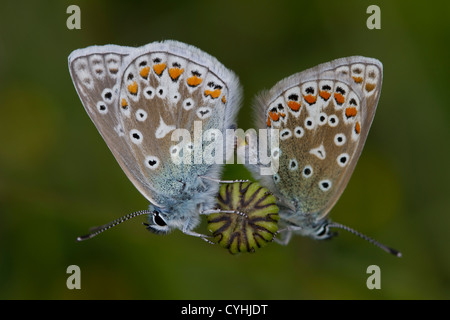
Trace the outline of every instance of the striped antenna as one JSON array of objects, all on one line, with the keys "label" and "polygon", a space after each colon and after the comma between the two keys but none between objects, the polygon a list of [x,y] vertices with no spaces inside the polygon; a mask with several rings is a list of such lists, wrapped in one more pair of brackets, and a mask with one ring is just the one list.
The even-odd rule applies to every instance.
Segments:
[{"label": "striped antenna", "polygon": [[148,210],[143,210],[135,212],[134,212],[117,219],[107,224],[98,227],[94,227],[89,234],[82,236],[77,237],[77,241],[82,241],[90,239],[105,231],[122,223],[128,220],[144,214],[151,214],[153,213]]},{"label": "striped antenna", "polygon": [[328,227],[335,228],[337,228],[345,230],[367,241],[380,248],[386,252],[396,256],[400,258],[401,256],[402,258],[402,253],[399,251],[389,247],[353,229],[347,226],[337,223],[333,222],[328,224]]}]

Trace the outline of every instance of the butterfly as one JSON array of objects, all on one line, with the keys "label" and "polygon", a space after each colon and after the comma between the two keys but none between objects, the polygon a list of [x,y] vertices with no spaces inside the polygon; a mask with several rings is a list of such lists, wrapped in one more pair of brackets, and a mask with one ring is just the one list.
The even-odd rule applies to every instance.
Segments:
[{"label": "butterfly", "polygon": [[[278,198],[277,203],[280,209],[280,243],[287,244],[294,233],[317,239],[327,239],[336,234],[329,228],[338,228],[347,230],[371,242],[384,250],[397,256],[401,256],[400,252],[381,244],[349,227],[331,221],[328,217],[330,211],[343,192],[353,172],[364,145],[375,114],[381,91],[383,72],[382,63],[376,59],[357,56],[352,56],[331,61],[291,76],[280,81],[272,88],[259,94],[254,102],[254,112],[257,128],[271,131],[271,137],[276,135],[279,145],[271,149],[272,164],[263,163],[259,154],[251,153],[248,144],[240,147],[245,149],[246,165],[256,178]],[[260,169],[270,169],[271,174],[262,174]]]},{"label": "butterfly", "polygon": [[148,209],[132,213],[94,230],[89,234],[77,239],[82,240],[88,239],[122,222],[139,215],[148,215],[147,230],[164,234],[176,229],[208,241],[207,236],[194,232],[200,221],[200,215],[216,212],[215,208],[221,173],[223,167],[221,163],[202,161],[203,152],[209,145],[202,133],[216,129],[220,133],[235,126],[236,116],[240,108],[241,88],[237,76],[223,65],[217,59],[193,46],[170,40],[161,42],[156,42],[137,48],[113,45],[93,46],[73,51],[68,58],[70,73],[77,92],[88,114],[124,172],[136,188],[150,203]]}]

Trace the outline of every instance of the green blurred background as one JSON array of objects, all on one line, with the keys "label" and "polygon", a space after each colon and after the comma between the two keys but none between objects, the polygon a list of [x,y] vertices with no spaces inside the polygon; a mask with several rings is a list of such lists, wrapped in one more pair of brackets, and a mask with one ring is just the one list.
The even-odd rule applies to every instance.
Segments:
[{"label": "green blurred background", "polygon": [[[450,179],[449,78],[450,2],[446,1],[279,1],[256,0],[202,1],[18,1],[2,1],[0,30],[0,299],[450,299],[449,190]],[[146,231],[138,218],[89,241],[78,243],[74,239],[94,226],[147,206],[147,202],[126,178],[84,110],[69,76],[67,58],[72,50],[96,44],[114,44],[137,46],[163,39],[174,39],[194,45],[211,54],[239,75],[244,91],[244,104],[239,116],[239,128],[252,127],[250,107],[254,95],[285,77],[323,62],[348,55],[364,55],[378,58],[384,63],[384,83],[377,113],[363,153],[347,189],[331,213],[333,219],[350,226],[402,251],[405,257],[398,259],[345,232],[332,241],[320,242],[296,236],[286,247],[273,243],[254,254],[230,255],[226,250],[178,232],[165,236],[153,235]],[[68,30],[66,9],[72,3],[81,7],[81,30]],[[381,30],[368,30],[366,7],[376,3],[381,9]],[[81,290],[68,290],[66,268],[73,263],[81,268]],[[377,264],[381,269],[381,290],[368,290],[366,268]],[[251,178],[241,165],[227,166],[225,177],[232,179]]]}]

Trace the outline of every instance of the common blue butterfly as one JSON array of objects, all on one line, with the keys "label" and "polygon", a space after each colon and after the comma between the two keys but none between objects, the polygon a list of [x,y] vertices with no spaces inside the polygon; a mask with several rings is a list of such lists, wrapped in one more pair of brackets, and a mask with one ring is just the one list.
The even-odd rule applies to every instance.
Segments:
[{"label": "common blue butterfly", "polygon": [[246,150],[246,164],[256,178],[276,196],[279,208],[281,243],[286,245],[294,233],[318,239],[327,239],[334,235],[329,228],[340,228],[351,232],[371,242],[386,251],[400,257],[401,253],[378,242],[346,226],[328,220],[328,214],[344,190],[351,176],[362,150],[374,117],[381,91],[383,71],[382,63],[376,59],[354,56],[332,61],[293,75],[280,81],[271,89],[260,94],[255,101],[254,110],[257,129],[278,129],[280,146],[271,150],[272,159],[277,161],[278,165],[271,175],[260,175],[260,169],[269,165],[263,165],[257,154],[251,154],[247,145],[240,146]]},{"label": "common blue butterfly", "polygon": [[[237,76],[221,64],[217,59],[194,47],[177,41],[153,42],[140,48],[111,45],[95,46],[73,51],[69,57],[69,70],[76,89],[87,112],[124,172],[134,185],[150,203],[149,209],[133,213],[94,230],[88,235],[77,239],[82,240],[90,238],[127,219],[143,214],[149,214],[147,229],[157,233],[166,233],[177,228],[186,234],[199,237],[207,241],[207,236],[193,232],[200,220],[199,214],[214,212],[222,167],[221,163],[192,162],[179,162],[189,153],[200,154],[207,144],[202,136],[203,132],[213,129],[222,132],[235,126],[235,119],[240,106],[241,90]],[[179,144],[180,137],[174,141],[172,133],[177,130],[200,139]],[[198,138],[199,127],[203,130]]]}]

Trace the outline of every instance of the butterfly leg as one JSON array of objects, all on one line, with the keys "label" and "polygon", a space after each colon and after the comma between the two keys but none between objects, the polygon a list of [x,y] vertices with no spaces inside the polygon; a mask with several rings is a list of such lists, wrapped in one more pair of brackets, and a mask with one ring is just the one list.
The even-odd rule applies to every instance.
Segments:
[{"label": "butterfly leg", "polygon": [[216,244],[213,241],[209,240],[210,236],[205,235],[197,233],[192,231],[189,231],[185,230],[187,231],[183,231],[184,234],[200,238],[205,241],[209,243],[210,244]]},{"label": "butterfly leg", "polygon": [[282,236],[279,238],[275,238],[274,236],[274,241],[282,245],[286,245],[289,243],[292,236],[293,232],[301,230],[303,228],[296,226],[286,226],[288,227],[278,230],[277,234],[279,234]]},{"label": "butterfly leg", "polygon": [[198,233],[191,230],[189,230],[190,223],[189,218],[185,223],[182,231],[184,234],[200,238],[210,244],[216,244],[207,238],[211,237],[210,236]]},{"label": "butterfly leg", "polygon": [[213,209],[209,209],[211,210],[206,210],[200,211],[200,214],[204,214],[206,215],[216,213],[217,213],[236,214],[241,216],[245,218],[248,218],[248,215],[245,213],[241,211],[235,210],[231,210]]},{"label": "butterfly leg", "polygon": [[215,179],[205,176],[199,176],[200,178],[212,181],[218,183],[229,183],[246,182],[250,182],[250,180],[221,180]]}]

